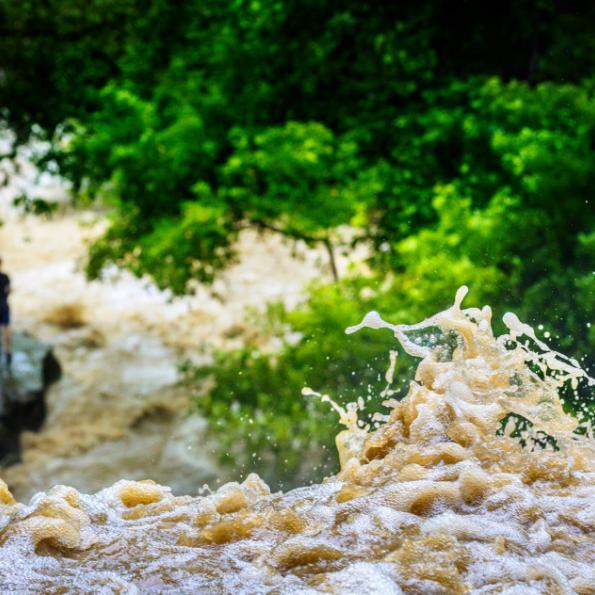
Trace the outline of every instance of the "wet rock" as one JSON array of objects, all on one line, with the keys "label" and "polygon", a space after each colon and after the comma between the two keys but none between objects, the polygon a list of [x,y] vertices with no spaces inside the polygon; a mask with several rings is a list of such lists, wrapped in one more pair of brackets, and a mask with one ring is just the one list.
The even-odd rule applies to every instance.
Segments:
[{"label": "wet rock", "polygon": [[46,411],[45,393],[50,384],[56,381],[61,376],[61,368],[49,345],[41,342],[28,333],[15,333],[13,340],[13,361],[10,370],[3,366],[0,370],[0,465],[5,466],[18,462],[20,453],[20,436],[23,431],[38,431],[45,419]]}]

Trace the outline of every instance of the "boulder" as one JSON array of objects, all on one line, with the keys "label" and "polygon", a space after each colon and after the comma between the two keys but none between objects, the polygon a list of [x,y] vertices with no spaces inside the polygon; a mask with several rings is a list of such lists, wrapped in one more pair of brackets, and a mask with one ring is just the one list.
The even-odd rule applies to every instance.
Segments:
[{"label": "boulder", "polygon": [[13,360],[11,368],[7,369],[4,365],[0,367],[0,467],[18,462],[20,454],[20,434],[24,431],[38,431],[45,419],[46,413],[45,396],[48,386],[61,376],[61,367],[50,346],[44,343],[27,333],[15,333],[13,339]]}]

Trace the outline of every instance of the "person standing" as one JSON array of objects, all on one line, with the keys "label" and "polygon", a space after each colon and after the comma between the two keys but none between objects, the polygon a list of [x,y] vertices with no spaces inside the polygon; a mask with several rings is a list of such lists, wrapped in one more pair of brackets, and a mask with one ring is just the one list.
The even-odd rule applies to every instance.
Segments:
[{"label": "person standing", "polygon": [[10,367],[12,363],[12,339],[10,321],[10,311],[8,299],[10,291],[10,277],[2,271],[2,260],[0,257],[0,327],[2,334],[3,346],[7,367]]}]

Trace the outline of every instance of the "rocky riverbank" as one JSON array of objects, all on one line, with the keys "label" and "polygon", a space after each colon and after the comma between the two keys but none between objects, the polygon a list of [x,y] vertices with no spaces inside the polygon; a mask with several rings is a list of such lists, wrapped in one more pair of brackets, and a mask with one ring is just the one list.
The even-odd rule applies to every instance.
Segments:
[{"label": "rocky riverbank", "polygon": [[5,466],[19,462],[21,453],[21,434],[26,431],[38,431],[47,416],[46,395],[48,387],[59,379],[61,372],[61,367],[50,346],[40,342],[30,335],[22,333],[16,333],[13,340],[15,358],[10,368],[2,367],[0,371],[0,465]]}]

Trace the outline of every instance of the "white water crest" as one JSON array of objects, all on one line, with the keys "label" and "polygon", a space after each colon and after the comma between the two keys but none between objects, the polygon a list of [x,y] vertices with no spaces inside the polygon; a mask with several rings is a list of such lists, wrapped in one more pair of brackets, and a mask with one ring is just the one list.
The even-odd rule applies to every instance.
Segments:
[{"label": "white water crest", "polygon": [[[364,320],[378,328],[391,328],[404,350],[422,358],[404,399],[387,401],[388,414],[378,430],[362,429],[352,418],[361,405],[338,409],[347,428],[337,435],[342,470],[320,484],[274,494],[255,474],[201,497],[173,496],[169,488],[150,482],[121,481],[93,496],[62,486],[37,495],[27,504],[18,504],[5,486],[0,485],[0,583],[7,592],[225,593],[482,593],[535,594],[595,592],[595,453],[593,436],[576,434],[580,420],[564,412],[558,392],[565,383],[594,383],[574,362],[539,343],[533,350],[518,339],[532,334],[507,314],[510,332],[496,338],[492,333],[490,308],[460,308],[466,290],[459,290],[454,306],[416,325],[380,324],[377,314]],[[408,333],[436,327],[443,333],[456,335],[456,345],[448,352],[437,341],[428,346],[415,343]],[[513,412],[534,423],[523,444],[508,431],[499,432],[501,421]],[[556,448],[531,447],[531,436],[544,431],[557,442]]]}]

